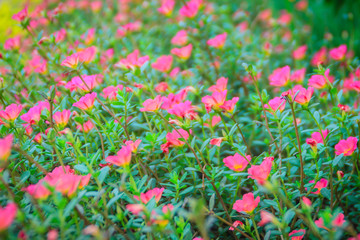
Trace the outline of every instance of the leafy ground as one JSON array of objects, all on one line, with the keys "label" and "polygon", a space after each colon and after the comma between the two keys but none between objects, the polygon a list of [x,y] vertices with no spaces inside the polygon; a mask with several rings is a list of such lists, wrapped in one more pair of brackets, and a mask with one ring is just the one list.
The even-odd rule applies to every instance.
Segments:
[{"label": "leafy ground", "polygon": [[0,236],[4,239],[296,239],[360,239],[360,176],[359,149],[360,123],[359,112],[360,72],[357,21],[347,10],[348,5],[339,5],[338,12],[347,14],[348,23],[343,29],[340,15],[322,23],[322,13],[330,7],[321,1],[308,2],[304,0],[282,4],[277,1],[133,1],[68,1],[46,1],[22,10],[6,20],[19,29],[9,34],[0,46]]}]

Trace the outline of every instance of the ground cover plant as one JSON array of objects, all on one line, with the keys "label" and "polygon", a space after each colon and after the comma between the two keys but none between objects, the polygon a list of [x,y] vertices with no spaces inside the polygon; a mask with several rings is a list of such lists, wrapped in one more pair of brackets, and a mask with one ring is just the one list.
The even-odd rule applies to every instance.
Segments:
[{"label": "ground cover plant", "polygon": [[311,20],[315,12],[306,0],[291,2],[291,10],[270,8],[266,1],[210,1],[201,0],[179,1],[172,0],[62,1],[53,0],[27,6],[11,17],[23,31],[7,38],[0,47],[0,233],[2,239],[266,239],[360,239],[360,184],[359,141],[360,133],[359,102],[360,82],[359,42],[355,31],[343,31],[340,36],[326,32],[322,39],[312,38],[314,24]]}]

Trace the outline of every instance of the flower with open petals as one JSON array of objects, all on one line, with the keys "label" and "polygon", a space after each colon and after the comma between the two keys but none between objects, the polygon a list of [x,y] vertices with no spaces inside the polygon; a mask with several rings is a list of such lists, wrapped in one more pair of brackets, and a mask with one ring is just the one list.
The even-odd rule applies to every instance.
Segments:
[{"label": "flower with open petals", "polygon": [[329,52],[330,57],[335,60],[338,61],[340,61],[344,59],[347,52],[347,47],[344,43],[344,45],[340,45],[339,47],[331,49]]},{"label": "flower with open petals", "polygon": [[144,204],[148,203],[152,198],[156,198],[155,199],[157,203],[160,201],[162,194],[164,190],[164,188],[155,188],[150,190],[145,193],[141,193],[140,196],[134,196],[135,199],[142,202]]},{"label": "flower with open petals", "polygon": [[242,200],[238,200],[234,203],[233,208],[235,210],[240,213],[240,212],[244,212],[248,214],[251,214],[258,205],[260,201],[260,197],[254,198],[254,197],[253,193],[246,193],[248,194],[244,194]]},{"label": "flower with open petals", "polygon": [[266,211],[262,210],[260,212],[261,220],[258,224],[259,226],[263,226],[271,222],[272,222],[277,218],[274,215]]},{"label": "flower with open petals", "polygon": [[13,15],[12,18],[14,20],[20,22],[24,21],[25,19],[28,15],[28,8],[27,6],[19,12]]},{"label": "flower with open petals", "polygon": [[227,89],[227,86],[228,78],[222,77],[220,77],[217,81],[215,85],[213,85],[210,87],[209,87],[208,91],[213,92],[219,92],[223,91]]},{"label": "flower with open petals", "polygon": [[198,0],[192,0],[188,2],[186,2],[186,4],[182,6],[183,7],[179,10],[179,14],[182,16],[190,18],[194,18],[196,15],[200,7],[200,4]]},{"label": "flower with open petals", "polygon": [[154,99],[148,99],[143,102],[143,104],[144,108],[141,108],[140,111],[143,112],[153,112],[158,111],[163,103],[163,97],[161,95],[157,95]]},{"label": "flower with open petals", "polygon": [[175,48],[171,49],[171,53],[184,60],[188,60],[186,59],[190,58],[192,52],[193,46],[192,44],[188,44],[188,45],[181,48]]},{"label": "flower with open petals", "polygon": [[325,72],[325,76],[316,74],[317,75],[312,75],[308,81],[308,85],[317,89],[322,89],[326,87],[327,86],[327,82],[326,77],[330,82],[331,78],[329,78],[330,69],[327,69]]},{"label": "flower with open petals", "polygon": [[291,74],[290,79],[291,81],[299,83],[303,82],[303,81],[305,77],[306,72],[306,68],[301,68],[303,69],[296,70]]},{"label": "flower with open petals", "polygon": [[288,66],[283,66],[285,67],[275,69],[271,75],[269,77],[269,84],[273,86],[277,86],[279,87],[286,86],[288,83],[290,79],[290,67]]},{"label": "flower with open petals", "polygon": [[149,56],[146,56],[140,57],[140,53],[138,49],[136,49],[125,58],[122,59],[114,66],[119,67],[127,69],[131,69],[140,68],[145,62],[149,61]]},{"label": "flower with open petals", "polygon": [[166,16],[170,16],[172,13],[173,9],[175,5],[175,0],[162,0],[161,3],[161,7],[157,9],[159,13],[160,13]]},{"label": "flower with open petals", "polygon": [[61,112],[60,111],[55,113],[54,112],[53,118],[56,124],[61,126],[64,127],[68,123],[71,113],[71,111],[66,109]]},{"label": "flower with open petals", "polygon": [[185,30],[180,30],[180,32],[179,30],[173,38],[172,38],[171,42],[173,45],[177,45],[182,46],[186,45],[188,41],[187,31]]},{"label": "flower with open petals", "polygon": [[167,73],[168,72],[171,70],[172,63],[173,61],[173,57],[170,55],[164,55],[160,57],[155,62],[151,64],[152,68],[153,68],[161,72]]},{"label": "flower with open petals", "polygon": [[[328,180],[327,180],[323,178],[321,179],[315,184],[314,189],[318,189],[314,192],[311,193],[315,194],[319,194],[321,193],[321,189],[324,188],[326,188],[328,184]],[[313,180],[309,181],[309,183],[314,183],[315,181],[316,180]]]},{"label": "flower with open petals", "polygon": [[12,104],[11,104],[5,108],[5,110],[0,111],[0,118],[9,122],[13,122],[19,115],[23,108],[22,105]]},{"label": "flower with open petals", "polygon": [[130,164],[131,158],[131,147],[129,146],[124,146],[118,151],[116,156],[108,156],[105,161],[113,164],[117,166],[126,166]]},{"label": "flower with open petals", "polygon": [[276,97],[272,99],[268,102],[269,103],[264,105],[265,109],[270,109],[274,112],[275,112],[278,110],[280,110],[281,113],[285,108],[286,102],[286,100],[280,97]]},{"label": "flower with open petals", "polygon": [[5,230],[11,225],[15,218],[17,214],[17,207],[15,203],[9,203],[6,207],[2,208],[1,206],[0,209],[0,232],[4,231]]},{"label": "flower with open petals", "polygon": [[292,55],[295,60],[300,60],[304,58],[307,50],[307,45],[303,45],[301,46],[295,50],[293,51]]},{"label": "flower with open petals", "polygon": [[263,161],[260,165],[252,165],[248,170],[249,175],[248,178],[251,178],[257,180],[259,184],[263,185],[266,181],[268,178],[272,168],[272,164],[274,159],[273,157],[265,157]]},{"label": "flower with open petals", "polygon": [[229,156],[223,159],[224,164],[225,162],[225,166],[226,166],[234,171],[239,172],[243,171],[247,166],[251,160],[251,156],[250,155],[246,155],[246,158],[237,153],[236,152],[234,156]]},{"label": "flower with open petals", "polygon": [[11,134],[4,138],[0,138],[0,162],[6,161],[9,157],[11,153],[11,149],[13,141],[13,135]]},{"label": "flower with open petals", "polygon": [[226,90],[219,92],[215,92],[210,96],[208,96],[208,95],[202,98],[202,104],[203,102],[208,113],[212,109],[218,110],[224,103],[226,99],[227,91],[228,90]]},{"label": "flower with open petals", "polygon": [[89,93],[82,97],[81,97],[79,101],[74,103],[73,106],[83,110],[87,111],[92,109],[95,101],[95,99],[97,96],[97,95],[94,91],[93,93]]},{"label": "flower with open petals", "polygon": [[344,154],[344,156],[351,156],[356,149],[357,149],[357,145],[358,139],[355,137],[350,137],[345,140],[344,139],[339,141],[339,143],[335,145],[335,154],[337,155]]},{"label": "flower with open petals", "polygon": [[227,33],[225,31],[225,33],[218,35],[213,38],[208,40],[207,43],[207,45],[211,46],[215,48],[222,48],[224,45],[227,37]]}]

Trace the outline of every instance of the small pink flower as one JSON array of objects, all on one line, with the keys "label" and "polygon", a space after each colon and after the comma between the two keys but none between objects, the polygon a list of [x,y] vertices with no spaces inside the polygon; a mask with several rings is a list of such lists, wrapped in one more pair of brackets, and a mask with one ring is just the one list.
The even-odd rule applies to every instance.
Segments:
[{"label": "small pink flower", "polygon": [[170,71],[172,65],[173,59],[174,58],[170,55],[164,55],[160,57],[155,62],[151,64],[152,68],[153,68],[161,72],[162,72],[166,73]]},{"label": "small pink flower", "polygon": [[65,29],[61,28],[63,29],[61,29],[58,31],[53,33],[54,39],[55,37],[55,42],[57,43],[63,41],[66,37],[67,33]]},{"label": "small pink flower", "polygon": [[237,220],[231,225],[233,226],[229,227],[230,232],[231,231],[234,231],[235,229],[236,228],[240,225],[242,228],[244,225],[241,221]]},{"label": "small pink flower", "polygon": [[175,5],[175,0],[162,0],[161,3],[161,7],[157,9],[159,13],[160,13],[166,16],[170,16],[172,13],[173,9]]},{"label": "small pink flower", "polygon": [[305,77],[306,72],[306,68],[301,68],[303,69],[296,70],[291,74],[290,79],[291,81],[299,83],[303,82],[303,81]]},{"label": "small pink flower", "polygon": [[225,166],[226,166],[234,171],[239,172],[243,171],[247,166],[251,160],[251,156],[250,155],[246,155],[246,158],[237,153],[236,152],[234,156],[229,156],[223,159],[224,164],[225,162]]},{"label": "small pink flower", "polygon": [[25,19],[28,15],[28,8],[27,5],[24,9],[17,13],[12,16],[12,19],[16,21],[21,22],[25,20]]},{"label": "small pink flower", "polygon": [[190,18],[194,18],[196,15],[200,7],[200,4],[198,0],[192,0],[188,2],[186,2],[186,4],[182,6],[182,7],[179,11],[180,16],[182,16]]},{"label": "small pink flower", "polygon": [[161,82],[155,87],[155,91],[158,92],[166,92],[164,91],[168,90],[169,87],[167,82]]},{"label": "small pink flower", "polygon": [[140,213],[146,209],[144,205],[142,204],[128,204],[127,206],[126,204],[126,209],[135,215],[139,215]]},{"label": "small pink flower", "polygon": [[36,199],[43,199],[41,200],[47,199],[47,198],[51,193],[51,192],[45,185],[43,180],[40,180],[37,184],[33,184],[28,186],[28,187],[23,188],[22,191],[24,191],[28,193],[30,195]]},{"label": "small pink flower", "polygon": [[84,132],[87,133],[94,128],[94,125],[90,119],[89,121],[85,122],[82,126],[80,123],[77,127],[78,130],[79,128],[79,130]]},{"label": "small pink flower", "polygon": [[61,66],[64,66],[75,69],[81,61],[80,60],[80,55],[77,53],[75,53],[71,55],[66,57],[63,61],[62,60]]},{"label": "small pink flower", "polygon": [[218,35],[213,38],[208,40],[207,43],[207,45],[211,46],[215,48],[222,48],[224,45],[227,37],[227,33],[225,31],[225,33]]},{"label": "small pink flower", "polygon": [[0,162],[6,161],[9,157],[11,153],[11,149],[13,141],[13,135],[11,134],[4,138],[0,138]]},{"label": "small pink flower", "polygon": [[144,204],[148,203],[152,198],[155,198],[157,204],[160,201],[162,194],[164,190],[164,188],[155,188],[150,190],[145,193],[141,193],[139,199],[139,196],[134,196],[135,199],[142,202]]},{"label": "small pink flower", "polygon": [[275,69],[271,75],[269,77],[270,85],[275,86],[281,87],[287,85],[290,79],[290,68],[289,66],[285,66],[285,67]]},{"label": "small pink flower", "polygon": [[173,48],[171,51],[172,54],[175,55],[180,58],[184,60],[186,60],[190,57],[192,52],[193,46],[192,44],[188,44],[187,46],[180,48]]},{"label": "small pink flower", "polygon": [[325,129],[326,130],[322,130],[322,134],[319,132],[315,132],[311,134],[311,137],[318,143],[324,143],[323,140],[322,136],[324,137],[325,140],[329,132],[329,130]]},{"label": "small pink flower", "polygon": [[311,65],[317,67],[318,65],[326,63],[327,58],[326,56],[327,52],[327,48],[326,47],[322,47],[319,51],[315,53],[311,61]]},{"label": "small pink flower", "polygon": [[50,109],[45,105],[44,105],[40,104],[42,105],[37,105],[29,109],[29,111],[21,116],[20,118],[24,121],[32,125],[35,124],[36,124],[40,121],[42,112],[45,109]]},{"label": "small pink flower", "polygon": [[335,145],[335,154],[337,155],[344,154],[344,156],[351,156],[356,149],[357,149],[357,145],[358,139],[355,137],[350,137],[345,140],[344,139],[339,141],[339,143]]},{"label": "small pink flower", "polygon": [[317,89],[322,89],[326,87],[327,85],[326,77],[330,82],[329,74],[330,70],[331,69],[327,69],[325,72],[325,76],[321,75],[312,75],[308,81],[308,85]]},{"label": "small pink flower", "polygon": [[307,50],[307,46],[306,45],[302,45],[304,46],[301,46],[295,50],[293,51],[292,55],[295,60],[300,60],[304,58]]},{"label": "small pink flower", "polygon": [[140,111],[143,112],[151,112],[158,111],[163,103],[163,98],[159,95],[158,95],[153,99],[148,99],[143,102],[143,104],[144,108],[141,108]]},{"label": "small pink flower", "polygon": [[316,151],[317,147],[317,143],[315,139],[311,138],[307,138],[306,141],[307,144],[310,145],[313,150]]},{"label": "small pink flower", "polygon": [[21,41],[21,37],[19,36],[15,36],[17,37],[10,38],[5,41],[4,45],[4,49],[7,50],[16,50],[20,49]]},{"label": "small pink flower", "polygon": [[274,215],[266,211],[262,210],[260,212],[261,220],[258,224],[259,226],[263,226],[271,222],[272,222],[277,218]]},{"label": "small pink flower", "polygon": [[59,235],[57,230],[55,229],[50,230],[47,234],[47,240],[56,240],[58,239],[58,235]]},{"label": "small pink flower", "polygon": [[338,180],[342,179],[344,176],[344,172],[339,170],[337,172]]},{"label": "small pink flower", "polygon": [[140,53],[138,49],[136,49],[125,58],[120,60],[115,66],[127,69],[131,69],[140,68],[145,62],[149,61],[149,56],[147,56],[139,57]]},{"label": "small pink flower", "polygon": [[224,103],[226,99],[227,91],[228,90],[226,90],[219,92],[215,92],[210,96],[206,96],[202,98],[202,104],[203,102],[208,113],[213,107],[213,109],[218,110]]},{"label": "small pink flower", "polygon": [[17,207],[15,203],[9,203],[6,207],[2,208],[1,206],[0,209],[0,232],[4,231],[5,230],[11,225],[15,218],[17,214]]},{"label": "small pink flower", "polygon": [[162,208],[162,212],[165,214],[171,213],[174,209],[174,206],[171,204],[166,204],[168,205],[164,205]]},{"label": "small pink flower", "polygon": [[267,103],[269,104],[265,104],[264,107],[267,109],[271,108],[272,111],[275,112],[278,110],[280,110],[281,113],[285,108],[286,102],[286,100],[280,97],[276,97],[272,99]]},{"label": "small pink flower", "polygon": [[343,213],[339,213],[332,222],[332,225],[335,227],[342,227],[346,221],[345,220],[344,215]]},{"label": "small pink flower", "polygon": [[296,85],[292,90],[292,92],[293,98],[297,92],[299,92],[296,96],[295,100],[294,98],[293,100],[298,103],[302,105],[304,105],[308,104],[311,99],[312,96],[314,92],[314,88],[310,87],[307,89],[303,87],[300,85]]},{"label": "small pink flower", "polygon": [[340,61],[344,59],[347,52],[347,46],[345,45],[340,45],[339,47],[331,49],[329,52],[330,57],[335,60],[338,61]]},{"label": "small pink flower", "polygon": [[323,218],[319,218],[319,219],[314,221],[315,225],[319,228],[321,228],[328,229],[324,226],[324,222]]},{"label": "small pink flower", "polygon": [[178,129],[176,130],[178,131],[174,130],[171,132],[167,133],[166,138],[166,139],[169,144],[169,146],[174,147],[179,147],[184,145],[186,143],[178,139],[183,139],[186,141],[189,137],[189,133],[186,131],[182,129]]},{"label": "small pink flower", "polygon": [[63,112],[58,112],[54,113],[53,118],[56,124],[59,125],[63,126],[64,127],[68,123],[71,113],[71,112],[72,111],[64,109],[66,110],[61,111]]},{"label": "small pink flower", "polygon": [[338,108],[339,107],[341,111],[345,112],[349,112],[350,111],[350,107],[347,105],[338,104]]},{"label": "small pink flower", "polygon": [[221,143],[223,140],[222,136],[221,138],[214,138],[210,140],[210,144],[212,145],[216,145],[216,146],[220,147]]},{"label": "small pink flower", "polygon": [[[327,180],[323,178],[321,180],[316,183],[314,189],[317,189],[317,191],[311,193],[315,194],[319,194],[321,193],[321,189],[326,188],[328,184],[328,180]],[[313,183],[316,181],[312,180],[310,181],[309,182],[309,183]]]},{"label": "small pink flower", "polygon": [[69,89],[70,91],[79,90],[83,91],[84,92],[89,92],[91,91],[97,86],[103,82],[103,75],[99,74],[94,74],[96,75],[82,75],[81,78],[78,76],[73,77],[65,86],[65,88]]},{"label": "small pink flower", "polygon": [[176,35],[172,38],[171,43],[175,45],[183,46],[187,44],[188,40],[188,38],[186,30],[180,30],[180,31],[176,33]]},{"label": "small pink flower", "polygon": [[109,86],[103,89],[103,93],[102,95],[103,97],[112,101],[117,99],[118,92],[123,90],[123,85],[119,85],[117,86]]},{"label": "small pink flower", "polygon": [[[300,240],[304,238],[306,231],[307,230],[301,229],[299,230],[294,230],[288,234],[290,235],[289,236],[291,240]],[[299,236],[291,237],[293,235],[297,233],[299,233],[299,232],[303,233],[303,234]]]},{"label": "small pink flower", "polygon": [[239,97],[235,97],[230,100],[225,101],[223,105],[222,105],[219,107],[227,112],[231,112],[229,113],[233,112],[236,104],[239,100]]},{"label": "small pink flower", "polygon": [[211,85],[213,86],[209,87],[208,91],[213,92],[221,92],[227,89],[227,85],[228,79],[229,78],[221,77],[217,80],[216,85]]},{"label": "small pink flower", "polygon": [[[217,116],[213,116],[211,123],[211,127],[213,127],[220,122],[221,122],[221,117]],[[209,123],[205,123],[204,122],[204,126],[210,127]],[[209,122],[211,120],[207,121]]]},{"label": "small pink flower", "polygon": [[19,115],[23,108],[22,105],[12,104],[11,104],[5,108],[5,110],[0,111],[0,118],[1,118],[9,122],[13,122],[14,120],[18,118]]},{"label": "small pink flower", "polygon": [[248,174],[249,174],[248,178],[251,178],[257,180],[260,185],[263,185],[266,181],[268,178],[271,171],[272,165],[274,158],[272,157],[266,157],[260,165],[252,165],[248,170]]},{"label": "small pink flower", "polygon": [[130,140],[131,141],[126,141],[125,144],[127,146],[131,148],[129,149],[133,152],[136,152],[138,148],[139,144],[140,146],[141,140],[142,139],[138,139],[134,142]]},{"label": "small pink flower", "polygon": [[178,117],[190,119],[192,120],[198,114],[194,111],[195,107],[192,105],[191,101],[186,101],[183,103],[174,104],[171,109],[168,109],[168,113],[172,114]]},{"label": "small pink flower", "polygon": [[92,109],[95,101],[95,99],[97,96],[97,95],[94,91],[93,93],[89,93],[82,97],[81,97],[79,101],[74,103],[73,106],[83,110],[87,111]]},{"label": "small pink flower", "polygon": [[258,196],[255,200],[253,193],[246,193],[248,194],[244,194],[242,200],[238,200],[234,203],[233,208],[235,210],[240,213],[243,212],[248,213],[246,214],[251,214],[258,205],[260,201],[260,197]]},{"label": "small pink flower", "polygon": [[105,161],[113,164],[117,166],[127,166],[130,164],[131,158],[131,147],[129,146],[124,146],[118,151],[116,156],[108,156]]},{"label": "small pink flower", "polygon": [[306,206],[311,207],[312,203],[310,199],[306,197],[304,197],[303,196],[302,201]]}]

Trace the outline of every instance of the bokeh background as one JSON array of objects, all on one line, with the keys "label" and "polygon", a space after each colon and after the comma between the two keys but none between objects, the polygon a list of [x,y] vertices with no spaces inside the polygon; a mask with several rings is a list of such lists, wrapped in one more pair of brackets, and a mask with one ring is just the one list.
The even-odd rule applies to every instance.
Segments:
[{"label": "bokeh background", "polygon": [[[334,45],[339,45],[345,43],[359,55],[360,53],[360,0],[308,0],[310,16],[313,32],[309,37],[316,41],[321,45],[325,35],[328,34],[327,37],[331,37]],[[26,5],[28,5],[31,13],[31,8],[43,0],[0,0],[0,43],[3,43],[8,37],[21,33],[21,29],[17,25],[15,21],[11,19],[12,15],[20,10]],[[226,4],[233,5],[234,8],[238,8],[240,2],[246,1],[249,5],[253,5],[254,14],[259,11],[256,11],[264,8],[271,8],[276,13],[284,9],[285,9],[291,13],[295,12],[295,5],[298,0],[210,0],[213,1],[220,1]],[[303,18],[308,18],[309,16],[304,14]]]}]

